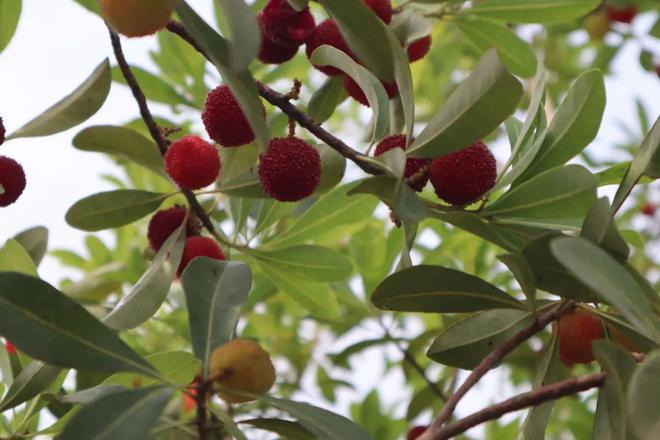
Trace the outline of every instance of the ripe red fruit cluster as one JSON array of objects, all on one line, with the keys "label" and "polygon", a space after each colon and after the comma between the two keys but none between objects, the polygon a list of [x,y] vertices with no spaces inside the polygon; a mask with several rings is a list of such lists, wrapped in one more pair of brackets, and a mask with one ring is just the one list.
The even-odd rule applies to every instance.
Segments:
[{"label": "ripe red fruit cluster", "polygon": [[[160,210],[154,214],[149,223],[147,237],[151,248],[156,252],[160,249],[165,242],[170,236],[183,222],[186,217],[187,209],[180,206],[176,206],[169,208]],[[200,225],[198,219],[191,213],[189,213],[185,232],[188,237],[200,234]]]},{"label": "ripe red fruit cluster", "polygon": [[432,41],[432,36],[428,35],[411,43],[408,47],[407,52],[410,63],[416,62],[426,56],[430,49]]},{"label": "ripe red fruit cluster", "polygon": [[393,14],[393,10],[392,5],[390,0],[364,0],[364,2],[368,7],[374,11],[374,12],[381,20],[387,24],[391,22]]},{"label": "ripe red fruit cluster", "polygon": [[[580,309],[573,312],[562,315],[559,320],[559,356],[562,362],[569,366],[577,364],[587,364],[593,361],[594,357],[591,346],[593,341],[604,337],[603,327],[600,319],[590,312]],[[553,323],[553,330],[557,325]]]},{"label": "ripe red fruit cluster", "polygon": [[202,236],[194,236],[186,239],[183,253],[181,261],[177,270],[177,275],[179,278],[187,266],[192,260],[198,257],[206,257],[218,260],[226,260],[225,255],[215,240],[211,238]]},{"label": "ripe red fruit cluster", "polygon": [[300,45],[304,43],[313,31],[315,26],[315,20],[308,7],[301,11],[297,11],[291,7],[287,0],[269,0],[265,7],[257,16],[262,32],[262,44],[258,58],[265,64],[279,64],[289,60],[295,55]]},{"label": "ripe red fruit cluster", "polygon": [[496,160],[484,142],[478,141],[470,146],[451,154],[433,159],[430,168],[430,180],[438,197],[451,204],[461,206],[469,204],[477,200],[494,186],[497,174],[496,165]]},{"label": "ripe red fruit cluster", "polygon": [[[219,144],[225,147],[230,147],[241,146],[252,142],[255,138],[253,131],[245,115],[241,109],[232,91],[225,85],[221,85],[211,91],[207,97],[204,110],[202,114],[202,119],[209,137]],[[263,111],[265,117],[265,109]]]},{"label": "ripe red fruit cluster", "polygon": [[259,156],[259,175],[262,186],[266,194],[279,201],[286,202],[292,202],[301,200],[312,194],[319,184],[321,175],[321,161],[319,152],[312,146],[303,140],[292,136],[284,138],[275,138],[270,141],[267,151]]},{"label": "ripe red fruit cluster", "polygon": [[638,8],[636,5],[632,5],[625,7],[617,7],[609,4],[606,8],[606,13],[610,21],[614,21],[627,24],[631,23],[634,18],[638,12]]},{"label": "ripe red fruit cluster", "polygon": [[4,156],[0,156],[0,184],[4,191],[0,196],[0,207],[5,207],[15,202],[24,191],[26,184],[26,179],[24,171],[22,167],[19,163],[12,159]]},{"label": "ripe red fruit cluster", "polygon": [[[404,176],[407,180],[409,186],[417,192],[421,191],[429,180],[429,176],[428,167],[431,162],[431,159],[417,158],[408,158],[406,161]],[[375,150],[375,156],[379,156],[394,148],[399,148],[406,150],[406,135],[391,135],[380,141]]]},{"label": "ripe red fruit cluster", "polygon": [[408,431],[406,438],[406,440],[415,440],[423,434],[428,428],[428,426],[415,426]]},{"label": "ripe red fruit cluster", "polygon": [[3,122],[2,117],[0,117],[0,145],[4,144],[6,132]]},{"label": "ripe red fruit cluster", "polygon": [[170,146],[164,158],[166,172],[178,186],[183,189],[200,189],[213,183],[218,176],[221,168],[219,153],[215,146],[196,136],[185,136]]}]

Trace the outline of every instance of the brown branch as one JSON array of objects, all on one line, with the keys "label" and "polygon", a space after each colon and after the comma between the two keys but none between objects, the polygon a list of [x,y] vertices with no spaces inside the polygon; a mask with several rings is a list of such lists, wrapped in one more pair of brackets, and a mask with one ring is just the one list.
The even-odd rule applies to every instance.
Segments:
[{"label": "brown branch", "polygon": [[420,437],[420,440],[425,440],[436,439],[438,434],[442,430],[442,425],[450,419],[458,403],[467,392],[491,369],[496,365],[509,353],[524,342],[543,329],[562,314],[575,308],[576,304],[572,301],[560,303],[557,307],[541,315],[537,316],[534,322],[516,334],[511,338],[498,346],[487,356],[478,365],[470,374],[463,383],[448,399],[440,412],[427,431],[428,435]]},{"label": "brown branch", "polygon": [[474,413],[453,423],[448,424],[433,434],[429,428],[418,440],[442,440],[451,438],[485,422],[496,419],[507,413],[517,411],[531,406],[535,406],[550,400],[554,400],[583,391],[603,386],[606,377],[605,373],[601,372],[587,375],[540,387],[529,392],[523,393]]},{"label": "brown branch", "polygon": [[[290,102],[290,97],[274,90],[262,83],[258,82],[257,86],[259,94],[272,105],[277,107],[304,128],[346,158],[352,161],[368,174],[377,175],[382,174],[383,171],[366,160],[367,156],[355,150],[338,138],[324,129],[318,124],[308,115]],[[187,42],[209,61],[209,57],[199,43],[190,35],[182,24],[172,20],[167,26],[168,30],[177,35]]]}]

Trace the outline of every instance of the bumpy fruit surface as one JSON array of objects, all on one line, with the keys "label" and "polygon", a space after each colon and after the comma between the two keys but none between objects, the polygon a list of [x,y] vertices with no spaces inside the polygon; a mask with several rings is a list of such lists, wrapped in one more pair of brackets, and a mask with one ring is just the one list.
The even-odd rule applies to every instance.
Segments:
[{"label": "bumpy fruit surface", "polygon": [[[429,180],[429,174],[428,169],[424,170],[431,163],[431,159],[417,158],[408,158],[406,161],[404,176],[408,181],[409,186],[417,192],[421,191]],[[380,141],[375,150],[375,156],[379,156],[394,148],[399,148],[406,150],[406,135],[391,135]]]},{"label": "bumpy fruit surface", "polygon": [[430,171],[430,179],[438,197],[453,205],[466,205],[477,200],[494,186],[496,178],[496,160],[484,142],[478,141],[469,147],[451,154],[433,159]]},{"label": "bumpy fruit surface", "polygon": [[291,45],[291,46],[279,44],[267,37],[264,31],[264,27],[262,15],[260,13],[257,17],[262,29],[262,38],[260,50],[258,58],[263,64],[280,64],[293,58],[298,50],[299,45]]},{"label": "bumpy fruit surface", "polygon": [[423,434],[428,428],[428,426],[416,426],[411,429],[407,432],[406,440],[415,440]]},{"label": "bumpy fruit surface", "polygon": [[214,182],[218,176],[221,168],[219,153],[215,146],[196,136],[185,136],[170,146],[164,158],[166,172],[178,186],[183,189],[200,189]]},{"label": "bumpy fruit surface", "polygon": [[[345,40],[341,34],[335,21],[328,19],[318,24],[306,42],[306,51],[307,57],[311,59],[314,50],[322,45],[329,45],[345,53],[354,59],[355,57],[349,48]],[[330,76],[336,76],[344,73],[339,69],[331,66],[317,66],[313,66],[320,71]]]},{"label": "bumpy fruit surface", "polygon": [[314,30],[315,26],[315,20],[308,7],[301,11],[297,11],[291,7],[287,0],[269,0],[265,7],[260,13],[263,31],[265,36],[272,41],[280,45],[287,46],[298,46],[304,43]]},{"label": "bumpy fruit surface", "polygon": [[[160,210],[154,214],[149,223],[147,235],[149,243],[152,249],[157,252],[174,231],[180,226],[186,217],[187,209],[179,206],[175,206],[170,208]],[[188,219],[186,226],[186,236],[198,235],[200,231],[200,226],[198,221],[194,214],[190,213]]]},{"label": "bumpy fruit surface", "polygon": [[165,27],[169,21],[175,4],[179,0],[99,0],[99,4],[103,16],[110,26],[117,32],[129,37],[139,37],[152,34]]},{"label": "bumpy fruit surface", "polygon": [[211,376],[217,378],[216,383],[222,390],[218,393],[222,399],[229,403],[241,403],[253,400],[253,398],[232,393],[232,390],[256,394],[263,394],[269,391],[275,381],[275,370],[268,353],[257,343],[249,340],[235,339],[216,349],[212,354],[210,365]]},{"label": "bumpy fruit surface", "polygon": [[211,91],[207,97],[204,110],[202,114],[202,119],[210,138],[225,147],[233,147],[248,144],[254,140],[255,136],[249,123],[229,87],[224,84]]},{"label": "bumpy fruit surface", "polygon": [[369,8],[373,10],[376,15],[385,23],[390,23],[393,14],[393,10],[392,5],[390,0],[364,0],[364,2]]},{"label": "bumpy fruit surface", "polygon": [[5,207],[15,202],[24,191],[26,184],[26,178],[22,166],[12,159],[4,156],[0,156],[0,184],[4,189],[4,193],[0,194],[0,207]]},{"label": "bumpy fruit surface", "polygon": [[587,311],[579,309],[574,312],[562,315],[559,321],[559,356],[562,362],[569,366],[577,364],[587,364],[593,361],[594,357],[591,346],[592,341],[603,338],[604,337],[602,324],[599,318]]},{"label": "bumpy fruit surface", "polygon": [[177,275],[179,278],[187,266],[194,258],[201,257],[206,257],[218,260],[225,260],[225,256],[216,241],[209,237],[197,236],[186,238],[182,258],[177,271]]},{"label": "bumpy fruit surface", "polygon": [[0,145],[4,144],[6,132],[3,122],[2,118],[0,116]]},{"label": "bumpy fruit surface", "polygon": [[259,164],[259,175],[262,186],[266,194],[279,201],[286,202],[292,202],[301,200],[312,194],[319,184],[321,175],[321,164],[320,155],[316,149],[301,139],[294,137],[272,139],[266,152],[260,155]]},{"label": "bumpy fruit surface", "polygon": [[631,5],[627,7],[620,8],[613,6],[606,6],[606,14],[610,21],[614,21],[622,23],[631,23],[634,18],[638,13],[638,9],[636,5]]},{"label": "bumpy fruit surface", "polygon": [[585,28],[589,36],[592,41],[601,41],[610,30],[610,21],[606,13],[600,11],[589,15],[585,20]]},{"label": "bumpy fruit surface", "polygon": [[[344,85],[345,89],[350,96],[364,106],[371,107],[366,96],[356,81],[354,81],[350,76],[346,75],[344,77]],[[398,94],[398,88],[396,83],[392,83],[382,82],[389,99],[391,99]]]},{"label": "bumpy fruit surface", "polygon": [[414,42],[408,46],[407,52],[410,64],[425,57],[429,51],[431,46],[432,40],[432,36],[428,35]]}]

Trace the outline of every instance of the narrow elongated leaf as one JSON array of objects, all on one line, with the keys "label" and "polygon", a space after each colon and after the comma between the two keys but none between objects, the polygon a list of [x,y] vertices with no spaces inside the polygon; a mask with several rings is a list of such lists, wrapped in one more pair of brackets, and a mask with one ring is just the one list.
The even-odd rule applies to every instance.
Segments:
[{"label": "narrow elongated leaf", "polygon": [[110,64],[106,59],[94,70],[87,80],[80,85],[76,90],[34,119],[11,134],[7,139],[46,136],[64,131],[81,123],[93,116],[101,107],[105,101],[109,93],[111,82]]},{"label": "narrow elongated leaf", "polygon": [[316,123],[321,124],[330,118],[339,104],[348,96],[343,85],[343,78],[340,76],[333,76],[328,78],[320,88],[316,89],[309,101],[307,108],[307,113]]},{"label": "narrow elongated leaf", "polygon": [[371,297],[371,301],[378,307],[385,310],[434,313],[459,313],[493,309],[525,309],[521,303],[498,288],[476,277],[463,272],[438,266],[420,265],[396,272],[385,279],[377,288]]},{"label": "narrow elongated leaf", "polygon": [[103,192],[92,195],[77,202],[66,212],[66,222],[75,228],[87,231],[96,231],[123,226],[129,224],[142,218],[156,210],[168,195],[163,193],[156,193],[140,190],[114,190],[116,191]]},{"label": "narrow elongated leaf", "polygon": [[62,371],[60,368],[48,365],[38,361],[32,361],[27,365],[15,379],[0,404],[0,412],[13,408],[35,397],[47,389],[49,385],[55,381]]},{"label": "narrow elongated leaf", "polygon": [[344,255],[325,247],[310,245],[302,245],[273,251],[253,252],[252,256],[267,265],[279,267],[281,271],[288,272],[292,277],[297,277],[311,281],[328,282],[344,280],[352,273],[352,264]]},{"label": "narrow elongated leaf", "polygon": [[[133,73],[145,96],[150,101],[162,103],[172,106],[177,106],[184,104],[190,107],[195,107],[194,103],[190,102],[186,97],[178,93],[174,86],[169,83],[160,76],[136,66],[130,66]],[[111,72],[112,80],[116,83],[127,85],[127,82],[118,66],[113,66]]]},{"label": "narrow elongated leaf", "polygon": [[514,112],[522,95],[522,85],[511,74],[502,63],[493,48],[485,54],[469,76],[450,96],[439,111],[409,147],[409,154],[415,157],[435,157],[449,154],[466,147],[490,133],[495,129]]},{"label": "narrow elongated leaf", "polygon": [[134,371],[149,375],[153,374],[153,369],[121,340],[113,331],[103,325],[93,316],[82,307],[50,285],[38,279],[22,274],[3,271],[0,275],[0,332],[10,340],[22,351],[37,359],[57,366],[112,373],[119,371]]},{"label": "narrow elongated leaf", "polygon": [[660,420],[658,417],[658,397],[660,394],[660,382],[658,379],[660,376],[660,351],[655,351],[639,366],[631,378],[627,393],[628,415],[632,431],[636,434],[638,439],[652,439],[660,437]]},{"label": "narrow elongated leaf", "polygon": [[22,0],[0,0],[0,54],[7,47],[13,36],[17,27],[22,8]]},{"label": "narrow elongated leaf", "polygon": [[583,223],[581,235],[595,243],[600,245],[620,261],[625,262],[629,254],[629,246],[621,236],[617,228],[613,218],[610,214],[610,207],[609,200],[605,197],[598,200],[591,208]]},{"label": "narrow elongated leaf", "polygon": [[536,73],[537,63],[537,58],[531,46],[526,42],[518,37],[515,32],[504,25],[494,21],[468,16],[464,17],[460,17],[456,22],[459,28],[468,39],[481,51],[485,51],[491,48],[495,48],[500,58],[512,73],[525,77],[532,77]]},{"label": "narrow elongated leaf", "polygon": [[514,23],[550,23],[555,22],[570,21],[580,17],[594,10],[600,4],[600,0],[527,0],[523,1],[517,0],[489,0],[486,2],[481,2],[475,5],[469,12],[476,15]]},{"label": "narrow elongated leaf", "polygon": [[68,422],[57,440],[107,440],[111,439],[134,440],[143,440],[149,437],[149,432],[160,416],[171,396],[173,390],[168,387],[157,386],[138,390],[130,390],[112,393],[104,396],[84,407]]},{"label": "narrow elongated leaf", "polygon": [[38,226],[36,227],[30,228],[17,234],[14,238],[26,251],[30,256],[35,265],[38,266],[42,260],[46,253],[48,245],[48,235],[49,237],[48,229],[42,226]]},{"label": "narrow elongated leaf", "polygon": [[73,145],[78,149],[85,151],[99,152],[118,156],[140,165],[162,176],[167,178],[163,164],[163,160],[156,144],[151,140],[134,130],[125,127],[113,126],[94,126],[85,129],[77,134],[73,140]]},{"label": "narrow elongated leaf", "polygon": [[511,254],[499,255],[498,257],[509,269],[513,274],[531,305],[532,309],[535,309],[536,293],[536,282],[533,271],[526,259],[520,253],[509,253]]},{"label": "narrow elongated leaf", "polygon": [[[364,180],[351,190],[350,194],[373,194],[390,207],[397,215],[400,219],[414,222],[418,222],[427,217],[429,213],[420,197],[407,185],[402,180],[387,176],[376,176]],[[402,161],[405,167],[405,155]],[[385,156],[388,152],[379,157]]]},{"label": "narrow elongated leaf", "polygon": [[551,246],[553,254],[562,265],[584,284],[592,289],[602,300],[615,306],[627,320],[645,335],[658,343],[660,342],[660,329],[652,314],[649,302],[639,286],[628,272],[611,256],[588,240],[580,238],[562,238],[552,241]]},{"label": "narrow elongated leaf", "polygon": [[205,257],[201,257],[193,260],[184,271],[182,279],[189,315],[189,322],[193,348],[196,357],[202,361],[204,366],[204,376],[207,376],[210,357],[214,349],[224,344],[230,340],[237,324],[241,309],[247,299],[252,286],[252,276],[250,268],[245,263],[213,260]]},{"label": "narrow elongated leaf", "polygon": [[248,424],[262,430],[273,432],[285,438],[290,438],[298,440],[316,440],[316,437],[299,423],[287,420],[268,418],[261,418],[242,421],[239,423]]},{"label": "narrow elongated leaf", "polygon": [[499,344],[507,340],[528,325],[533,321],[531,313],[518,310],[489,310],[469,317],[463,320],[459,321],[448,327],[435,340],[427,352],[427,356],[441,364],[463,369],[472,369]]},{"label": "narrow elongated leaf", "polygon": [[11,239],[6,242],[4,246],[0,248],[0,271],[18,272],[33,276],[38,276],[36,266],[27,252],[16,240]]},{"label": "narrow elongated leaf", "polygon": [[[189,352],[175,350],[157,353],[145,356],[145,359],[157,370],[161,377],[170,383],[182,386],[187,386],[192,382],[199,369],[199,364],[196,358]],[[104,380],[102,384],[109,385],[117,385],[126,388],[134,388],[136,384],[143,386],[157,385],[161,383],[158,379],[133,373],[116,373]]]},{"label": "narrow elongated leaf", "polygon": [[229,41],[229,57],[231,69],[236,72],[240,73],[246,70],[252,60],[256,57],[259,52],[261,44],[261,31],[254,13],[244,0],[218,0],[218,4],[225,18],[231,37]]}]

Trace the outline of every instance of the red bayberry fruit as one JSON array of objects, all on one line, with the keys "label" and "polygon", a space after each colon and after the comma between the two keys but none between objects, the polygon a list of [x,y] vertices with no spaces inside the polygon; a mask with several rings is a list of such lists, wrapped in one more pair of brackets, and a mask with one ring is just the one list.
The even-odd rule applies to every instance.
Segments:
[{"label": "red bayberry fruit", "polygon": [[[349,48],[345,40],[341,34],[335,21],[328,19],[318,24],[306,42],[306,51],[307,57],[311,59],[312,54],[316,48],[322,45],[329,45],[344,52],[352,58],[356,58]],[[344,73],[340,69],[330,66],[313,66],[317,69],[330,76],[336,76]]]},{"label": "red bayberry fruit", "polygon": [[423,434],[428,428],[428,426],[415,426],[408,431],[406,438],[406,440],[415,440]]},{"label": "red bayberry fruit", "polygon": [[369,8],[373,10],[378,17],[385,23],[390,23],[393,14],[393,10],[392,5],[390,0],[364,0],[364,2]]},{"label": "red bayberry fruit", "polygon": [[[429,180],[429,176],[428,167],[431,162],[431,159],[417,158],[408,158],[406,161],[404,176],[408,181],[409,186],[417,192],[421,191]],[[392,149],[393,148],[399,148],[406,150],[406,135],[391,135],[380,141],[375,150],[375,156],[379,156]],[[410,178],[414,176],[411,180]]]},{"label": "red bayberry fruit", "polygon": [[651,217],[655,215],[656,207],[653,205],[647,202],[642,207],[640,211],[643,215],[649,216]]},{"label": "red bayberry fruit", "polygon": [[297,11],[291,7],[287,0],[269,0],[265,7],[260,13],[264,35],[272,41],[280,45],[287,46],[298,46],[305,42],[313,31],[315,26],[315,20],[308,7],[301,11]]},{"label": "red bayberry fruit", "polygon": [[[174,231],[180,226],[186,217],[187,209],[179,206],[175,206],[170,208],[160,210],[154,214],[149,223],[147,235],[149,243],[152,249],[157,252]],[[200,226],[198,221],[194,214],[190,213],[188,219],[186,226],[186,236],[198,235],[200,231]]]},{"label": "red bayberry fruit", "polygon": [[260,155],[259,166],[259,175],[262,186],[266,194],[279,201],[286,202],[292,202],[304,199],[313,193],[320,181],[321,171],[321,163],[320,156],[317,150],[309,144],[301,139],[294,137],[272,139],[266,152]]},{"label": "red bayberry fruit", "polygon": [[3,122],[2,117],[0,117],[0,145],[4,144],[6,132]]},{"label": "red bayberry fruit", "polygon": [[[594,360],[594,356],[592,352],[591,345],[592,341],[603,338],[604,335],[601,321],[593,313],[579,309],[574,312],[562,315],[559,320],[559,356],[562,362],[569,366],[576,364],[588,364]],[[553,322],[553,329],[556,329],[556,324]]]},{"label": "red bayberry fruit", "polygon": [[20,196],[24,190],[26,185],[26,178],[22,166],[17,162],[10,158],[4,156],[0,156],[0,184],[4,190],[4,193],[0,194],[0,207],[5,207],[15,202]]},{"label": "red bayberry fruit", "polygon": [[658,65],[655,67],[655,71],[658,77],[660,78],[660,65]]},{"label": "red bayberry fruit", "polygon": [[[211,91],[207,97],[204,110],[202,114],[202,119],[209,137],[219,144],[225,147],[232,147],[244,145],[253,141],[255,136],[249,123],[229,87],[224,84]],[[262,107],[264,115],[266,110]]]},{"label": "red bayberry fruit", "polygon": [[201,236],[188,237],[185,243],[182,258],[177,271],[177,276],[181,276],[181,275],[187,266],[194,258],[201,257],[206,257],[218,260],[225,260],[225,255],[217,243],[212,238]]},{"label": "red bayberry fruit", "polygon": [[[366,96],[356,81],[354,81],[350,76],[346,75],[344,77],[344,85],[345,89],[350,96],[361,104],[370,107],[370,105]],[[392,83],[382,82],[383,85],[387,94],[390,99],[397,95],[398,95],[398,88],[396,83]]]},{"label": "red bayberry fruit", "polygon": [[608,17],[610,21],[614,21],[622,23],[631,23],[634,18],[638,13],[638,9],[636,5],[631,5],[626,7],[620,8],[611,5],[606,7],[606,12]]},{"label": "red bayberry fruit", "polygon": [[484,142],[478,141],[469,147],[451,154],[433,159],[430,169],[430,179],[438,197],[453,205],[466,205],[475,201],[494,186],[496,178],[496,160]]},{"label": "red bayberry fruit", "polygon": [[170,146],[164,158],[166,171],[175,183],[182,189],[200,189],[214,182],[220,171],[221,165],[218,151],[214,145],[205,141],[199,137],[190,135],[182,138]]},{"label": "red bayberry fruit", "polygon": [[297,52],[299,45],[282,45],[277,43],[266,36],[265,32],[263,32],[264,27],[261,14],[259,14],[258,19],[262,28],[262,38],[260,50],[258,58],[263,64],[280,64],[293,58]]},{"label": "red bayberry fruit", "polygon": [[6,352],[10,355],[16,355],[17,353],[15,346],[8,340],[5,342],[5,346]]},{"label": "red bayberry fruit", "polygon": [[431,35],[428,35],[414,42],[409,45],[407,50],[409,62],[412,63],[421,59],[429,52],[432,41]]}]

